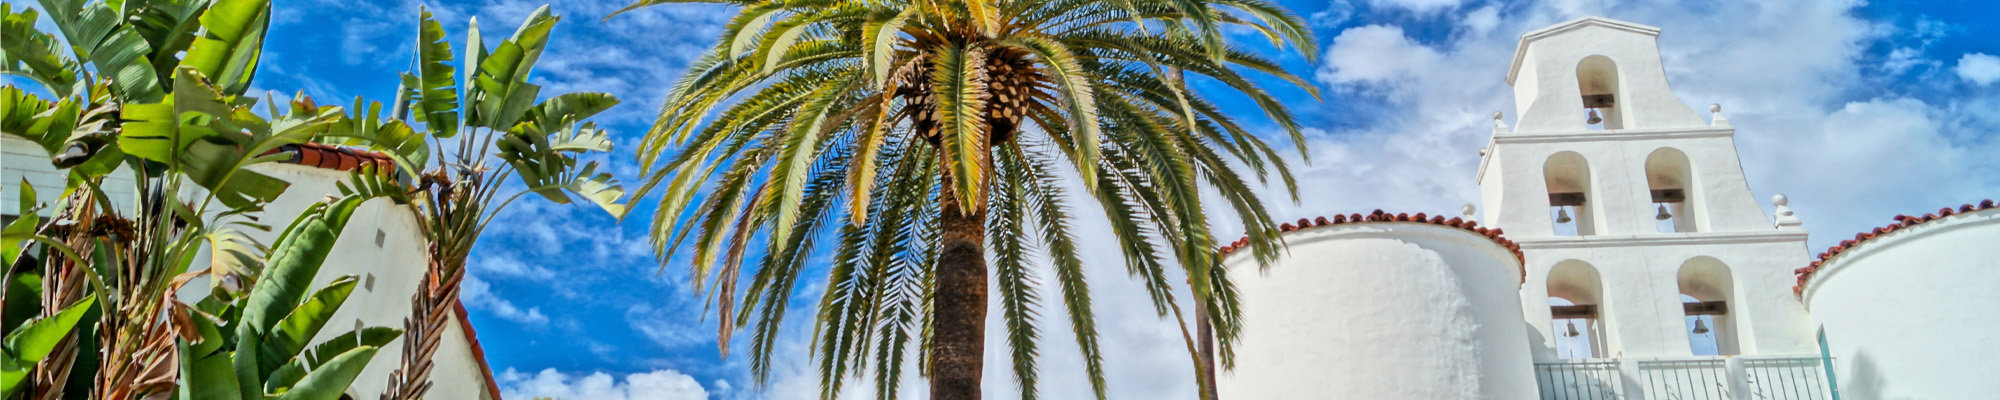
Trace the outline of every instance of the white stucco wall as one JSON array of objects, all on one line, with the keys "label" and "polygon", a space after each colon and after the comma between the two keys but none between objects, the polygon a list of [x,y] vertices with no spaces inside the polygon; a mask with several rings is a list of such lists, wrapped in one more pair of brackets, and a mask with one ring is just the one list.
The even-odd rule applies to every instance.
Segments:
[{"label": "white stucco wall", "polygon": [[1803,297],[1824,333],[1844,399],[1960,399],[1991,398],[2000,391],[2000,381],[1993,378],[1994,365],[2000,364],[2000,346],[1995,343],[2000,322],[2000,245],[2000,208],[1990,208],[1900,229],[1850,248],[1824,263],[1804,288]]},{"label": "white stucco wall", "polygon": [[[361,326],[404,328],[403,320],[410,314],[410,298],[420,283],[427,264],[423,241],[415,227],[416,217],[409,208],[381,198],[364,203],[350,220],[312,284],[314,291],[341,276],[356,275],[360,284],[313,342],[326,340]],[[271,232],[250,232],[252,236],[266,244],[272,244],[281,230],[309,205],[339,194],[335,184],[348,179],[350,172],[287,164],[262,164],[251,168],[291,183],[286,192],[264,210],[262,222],[273,227]],[[425,397],[438,400],[492,400],[485,386],[484,372],[472,354],[461,327],[455,319],[443,335],[431,377],[435,385]],[[379,398],[390,373],[400,366],[402,338],[383,348],[348,390],[357,399]],[[185,299],[197,299],[208,289],[206,282],[191,282],[180,294]]]},{"label": "white stucco wall", "polygon": [[1537,396],[1526,331],[1516,293],[1520,283],[1519,263],[1511,252],[1482,236],[1455,228],[1420,223],[1382,222],[1325,226],[1286,233],[1291,253],[1262,272],[1249,256],[1240,253],[1224,261],[1243,296],[1244,329],[1235,370],[1218,374],[1219,395],[1229,399],[1295,399],[1336,397],[1362,399],[1526,399]]},{"label": "white stucco wall", "polygon": [[[51,165],[49,156],[37,144],[11,136],[0,136],[0,186],[6,189],[0,191],[0,215],[19,215],[18,204],[20,192],[18,185],[25,180],[36,190],[38,201],[51,207],[59,201],[66,184],[67,172],[57,170]],[[108,177],[101,187],[107,191],[106,196],[112,203],[122,209],[129,208],[134,202],[132,176],[128,170],[120,169]],[[51,215],[51,210],[44,208],[39,214],[46,216]]]}]

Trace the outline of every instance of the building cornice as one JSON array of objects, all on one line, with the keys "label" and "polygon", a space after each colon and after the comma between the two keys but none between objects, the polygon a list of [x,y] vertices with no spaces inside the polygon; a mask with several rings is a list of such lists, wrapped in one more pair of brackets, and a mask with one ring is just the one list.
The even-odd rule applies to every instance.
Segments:
[{"label": "building cornice", "polygon": [[1643,247],[1781,242],[1805,242],[1808,232],[1800,231],[1774,231],[1666,233],[1630,235],[1607,235],[1546,237],[1513,239],[1525,250],[1612,247]]},{"label": "building cornice", "polygon": [[1577,131],[1524,133],[1518,133],[1503,135],[1497,135],[1492,139],[1495,144],[1575,142],[1624,141],[1720,137],[1733,137],[1736,130],[1732,127],[1701,126],[1701,127]]}]

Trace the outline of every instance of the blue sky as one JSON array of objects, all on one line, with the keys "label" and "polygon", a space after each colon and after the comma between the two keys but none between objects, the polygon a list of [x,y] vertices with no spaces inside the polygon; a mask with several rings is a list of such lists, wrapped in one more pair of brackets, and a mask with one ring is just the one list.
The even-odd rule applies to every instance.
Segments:
[{"label": "blue sky", "polygon": [[[1760,197],[1789,194],[1817,249],[1893,217],[1993,197],[2000,189],[2000,43],[2000,5],[1986,1],[1887,2],[1799,1],[1619,1],[1551,0],[1504,3],[1470,0],[1319,0],[1282,2],[1309,18],[1320,41],[1320,64],[1274,50],[1258,36],[1232,39],[1278,58],[1325,93],[1323,102],[1276,82],[1270,83],[1310,128],[1311,166],[1298,163],[1304,201],[1296,205],[1267,194],[1280,220],[1374,209],[1450,212],[1479,199],[1472,177],[1490,129],[1487,114],[1515,109],[1503,77],[1520,33],[1575,17],[1595,14],[1664,28],[1659,44],[1673,88],[1691,107],[1720,102],[1738,129],[1737,144],[1752,187]],[[643,201],[623,225],[590,208],[521,201],[506,212],[475,251],[464,296],[492,364],[510,398],[556,395],[572,398],[807,398],[816,390],[802,341],[821,280],[813,270],[799,289],[770,388],[755,392],[742,357],[720,358],[712,321],[702,322],[704,300],[688,289],[681,264],[660,267],[644,240],[652,207]],[[665,91],[687,62],[703,50],[733,10],[711,5],[670,5],[602,19],[622,1],[567,1],[553,7],[564,18],[532,79],[548,93],[605,90],[626,102],[601,118],[622,145],[610,160],[622,178],[636,176],[629,144],[646,129]],[[279,0],[257,86],[344,104],[355,95],[386,100],[410,62],[416,1]],[[1146,311],[1143,297],[1108,255],[1087,259],[1098,294],[1113,398],[1189,398],[1192,394],[1178,332]],[[461,52],[467,18],[478,17],[488,37],[505,36],[539,1],[495,0],[429,3]],[[1080,398],[1089,393],[1071,343],[1050,339],[1045,350],[1043,393],[1052,398]],[[1239,97],[1215,97],[1275,141],[1286,142]],[[1014,397],[1003,362],[988,362],[989,394],[997,398]],[[1224,225],[1225,237],[1241,231]]]}]

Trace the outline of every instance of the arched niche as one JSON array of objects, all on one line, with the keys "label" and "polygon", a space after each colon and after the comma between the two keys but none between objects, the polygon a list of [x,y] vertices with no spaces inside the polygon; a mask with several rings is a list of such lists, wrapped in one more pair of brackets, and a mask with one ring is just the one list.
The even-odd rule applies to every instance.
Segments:
[{"label": "arched niche", "polygon": [[1685,153],[1672,147],[1662,147],[1652,152],[1646,159],[1645,168],[1650,198],[1654,205],[1655,217],[1661,232],[1699,232],[1699,219],[1702,213],[1698,203],[1701,198],[1697,193],[1699,186],[1694,180],[1696,176]]},{"label": "arched niche", "polygon": [[1597,269],[1589,263],[1577,260],[1567,260],[1557,264],[1550,270],[1546,284],[1552,318],[1555,346],[1560,359],[1602,358],[1609,354],[1606,332],[1608,328],[1604,310],[1602,281]]},{"label": "arched niche", "polygon": [[1596,234],[1596,207],[1590,206],[1595,193],[1591,190],[1592,175],[1588,163],[1581,154],[1571,151],[1563,151],[1550,156],[1544,164],[1545,183],[1550,203],[1551,220],[1554,224],[1553,229],[1558,235],[1569,234],[1579,236]]},{"label": "arched niche", "polygon": [[[1727,265],[1712,257],[1702,256],[1685,261],[1677,274],[1677,280],[1684,312],[1683,322],[1692,347],[1698,348],[1695,355],[1734,355],[1741,354],[1734,317],[1736,313],[1735,307],[1733,275]],[[1714,354],[1706,354],[1700,350],[1706,342],[1713,342]]]},{"label": "arched niche", "polygon": [[1599,123],[1587,125],[1603,129],[1621,129],[1625,126],[1624,109],[1621,105],[1622,97],[1618,68],[1610,58],[1602,55],[1592,55],[1581,60],[1577,66],[1576,74],[1584,108],[1595,111],[1599,117]]}]

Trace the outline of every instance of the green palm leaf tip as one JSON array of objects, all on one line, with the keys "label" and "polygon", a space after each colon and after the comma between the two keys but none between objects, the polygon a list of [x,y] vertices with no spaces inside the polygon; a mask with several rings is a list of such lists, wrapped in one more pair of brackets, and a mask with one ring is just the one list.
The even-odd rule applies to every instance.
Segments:
[{"label": "green palm leaf tip", "polygon": [[[874,374],[876,397],[894,399],[909,362],[929,375],[936,318],[932,310],[942,233],[940,196],[950,192],[965,211],[988,214],[982,222],[994,280],[1015,379],[1024,398],[1037,398],[1041,296],[1059,303],[1085,361],[1094,396],[1106,397],[1094,313],[1074,228],[1077,223],[1107,223],[1133,278],[1144,282],[1158,316],[1180,315],[1169,276],[1176,265],[1189,280],[1193,302],[1215,326],[1222,364],[1227,366],[1241,319],[1234,287],[1212,257],[1214,236],[1200,193],[1210,191],[1237,214],[1261,263],[1271,261],[1283,246],[1251,181],[1262,183],[1273,171],[1296,198],[1292,174],[1276,151],[1205,97],[1186,87],[1181,74],[1204,77],[1245,95],[1297,145],[1305,142],[1290,110],[1244,71],[1259,72],[1318,96],[1309,82],[1223,40],[1225,29],[1244,28],[1260,33],[1282,51],[1300,51],[1311,60],[1316,43],[1302,17],[1266,0],[1166,0],[1005,2],[805,1],[780,3],[723,1],[743,6],[710,48],[672,88],[638,151],[644,173],[634,198],[659,193],[652,240],[665,266],[684,245],[693,250],[692,275],[699,287],[714,287],[724,352],[733,331],[749,327],[752,373],[762,382],[790,294],[813,279],[797,277],[819,241],[833,262],[817,310],[812,341],[823,397],[838,397],[844,379]],[[1107,214],[1102,222],[1078,220],[1069,210],[1069,201],[1094,202]],[[644,12],[647,7],[698,0],[639,0],[617,13]],[[746,268],[743,248],[761,238],[769,248]],[[733,282],[750,274],[742,291]],[[937,187],[948,174],[953,188]],[[847,220],[832,230],[826,220]]]}]

